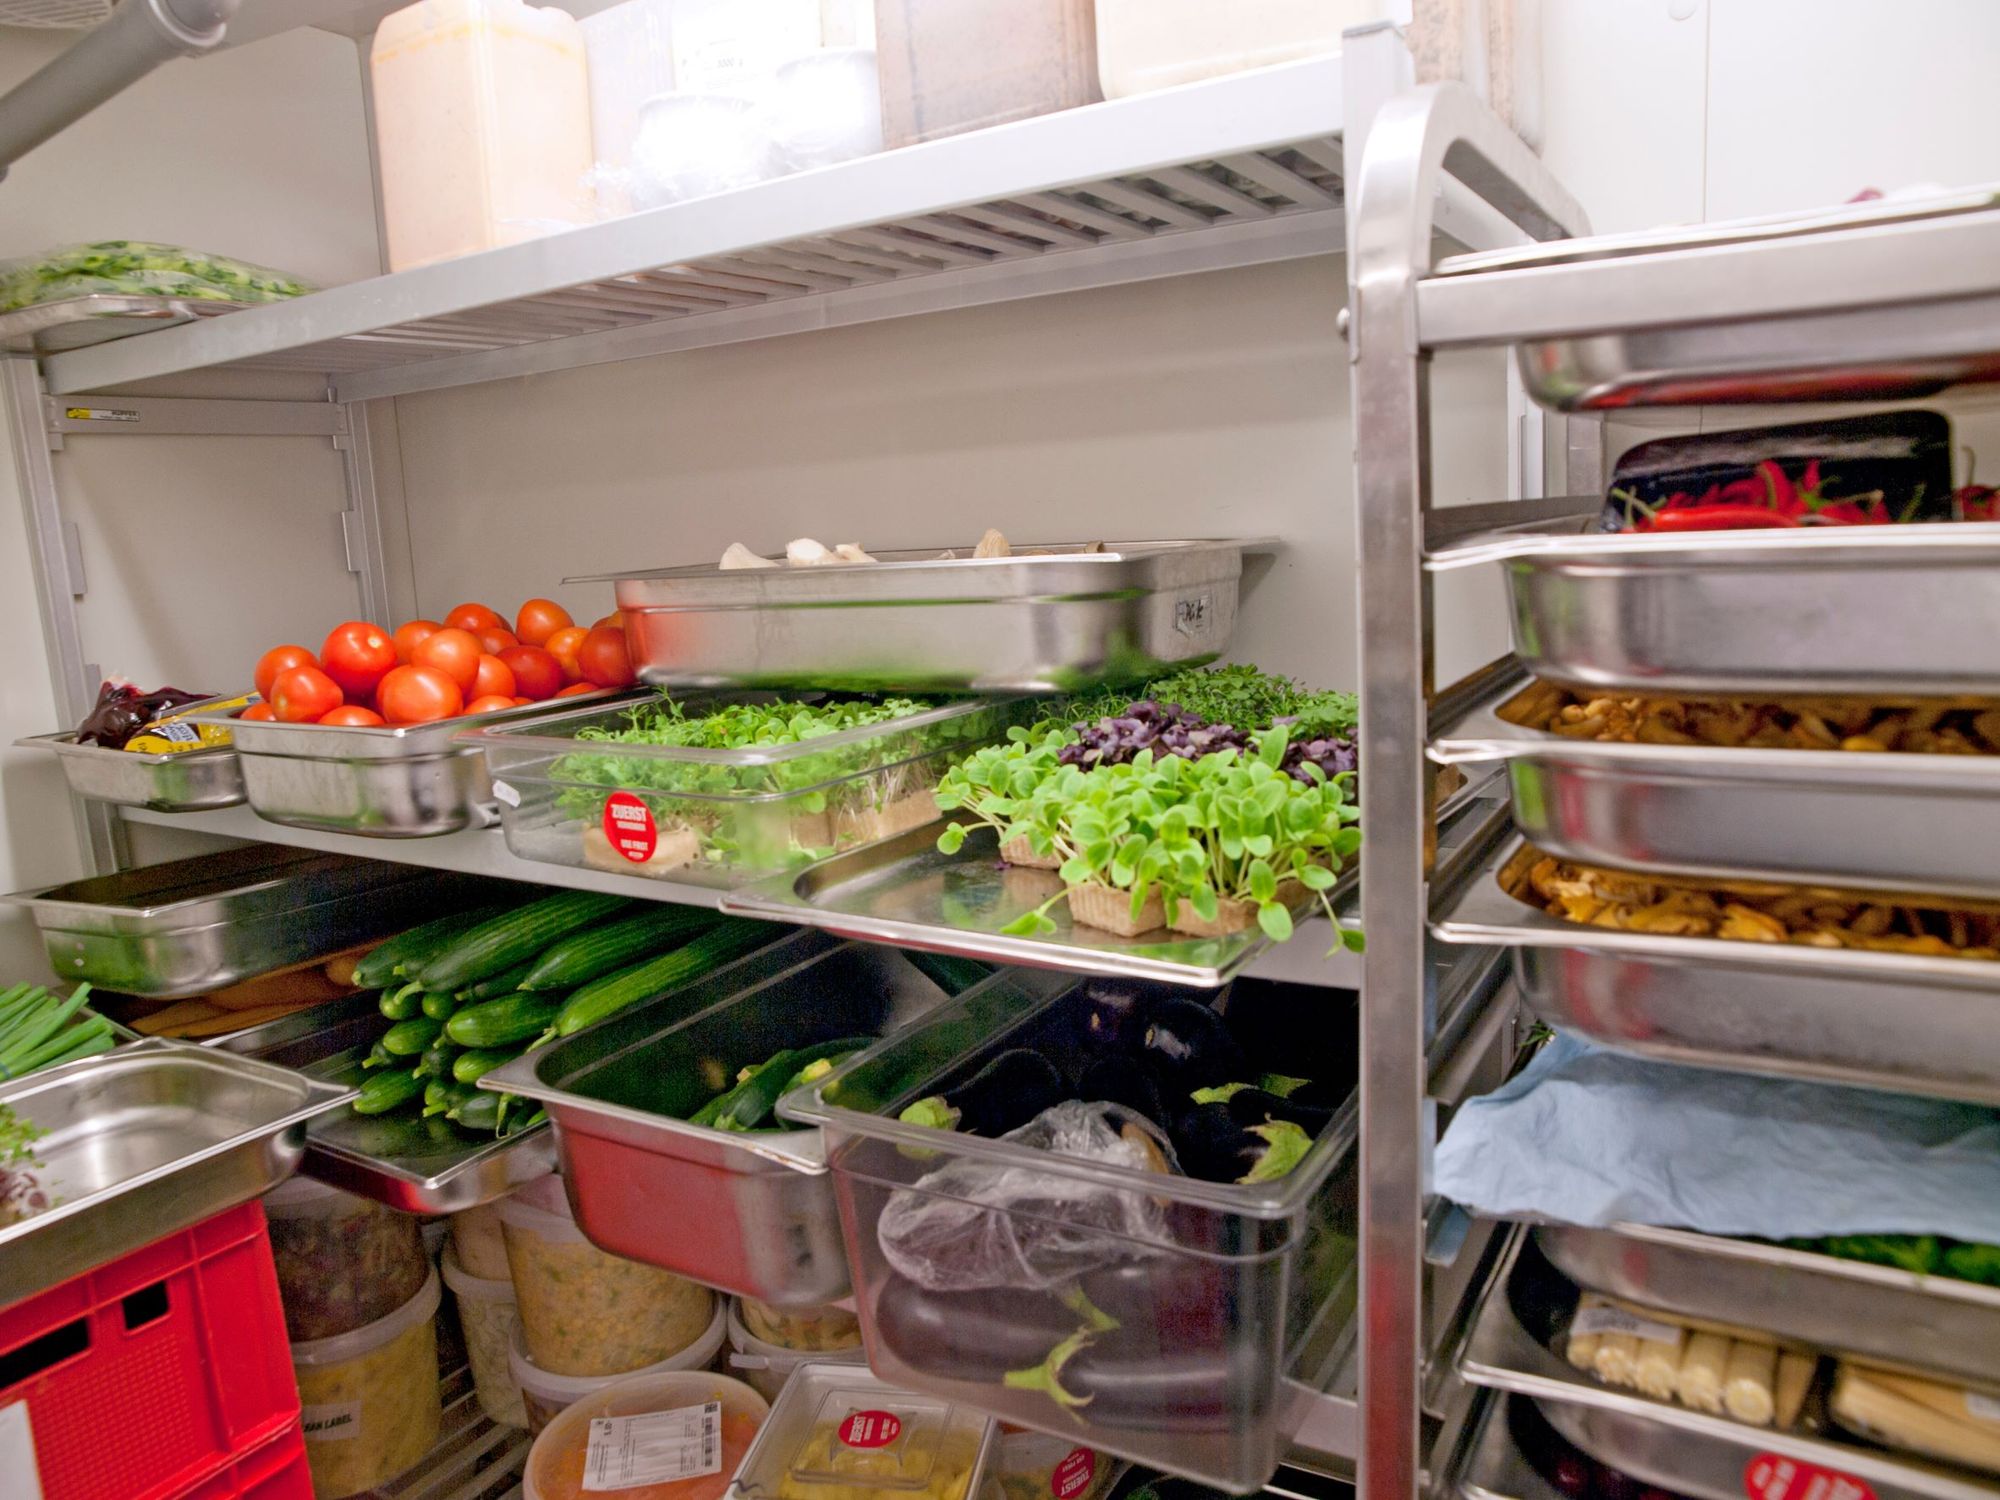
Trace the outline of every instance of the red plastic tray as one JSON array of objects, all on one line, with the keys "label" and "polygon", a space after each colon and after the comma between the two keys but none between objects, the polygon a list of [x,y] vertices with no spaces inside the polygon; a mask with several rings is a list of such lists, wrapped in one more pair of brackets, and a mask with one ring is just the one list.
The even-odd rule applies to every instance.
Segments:
[{"label": "red plastic tray", "polygon": [[277,1438],[230,1464],[222,1473],[188,1491],[180,1500],[313,1500],[312,1482],[301,1427],[296,1421]]}]

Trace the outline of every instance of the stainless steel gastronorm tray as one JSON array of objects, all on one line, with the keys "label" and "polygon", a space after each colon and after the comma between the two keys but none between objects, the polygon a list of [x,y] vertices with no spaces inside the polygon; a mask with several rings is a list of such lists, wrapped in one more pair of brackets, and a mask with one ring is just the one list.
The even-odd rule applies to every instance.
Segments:
[{"label": "stainless steel gastronorm tray", "polygon": [[1538,1247],[1559,1272],[1582,1287],[1694,1319],[1764,1329],[1812,1347],[1896,1366],[2000,1386],[2000,1288],[1800,1251],[1769,1243],[1633,1225],[1604,1229],[1543,1225],[1533,1231]]},{"label": "stainless steel gastronorm tray", "polygon": [[1841,885],[1874,890],[2000,898],[2000,757],[1605,742],[1574,739],[1509,722],[1503,704],[1478,708],[1432,743],[1430,757],[1443,764],[1503,761],[1510,777],[1515,826],[1535,845],[1560,857],[1615,868],[1727,879]]},{"label": "stainless steel gastronorm tray", "polygon": [[1455,1492],[1464,1500],[1563,1500],[1562,1494],[1538,1472],[1522,1450],[1510,1423],[1510,1403],[1526,1399],[1493,1392],[1471,1426],[1471,1433],[1464,1446],[1455,1477]]},{"label": "stainless steel gastronorm tray", "polygon": [[1434,572],[1488,561],[1502,563],[1509,581],[1516,652],[1536,675],[1577,688],[1753,697],[1848,694],[1886,700],[1965,695],[2000,698],[2000,586],[2000,523],[1935,524],[1670,535],[1619,533],[1562,534],[1530,529],[1493,532],[1432,551],[1426,563]]},{"label": "stainless steel gastronorm tray", "polygon": [[231,806],[246,800],[243,779],[235,748],[226,745],[180,752],[139,753],[78,743],[77,731],[21,738],[14,742],[18,747],[56,754],[72,791],[86,798],[123,805],[140,806],[163,812],[185,812]]},{"label": "stainless steel gastronorm tray", "polygon": [[[564,1172],[579,1225],[596,1245],[779,1307],[824,1304],[848,1295],[849,1274],[822,1133],[817,1129],[732,1134],[696,1125],[666,1112],[689,1113],[712,1092],[703,1076],[725,1076],[787,1048],[848,1035],[881,1035],[943,1003],[945,994],[895,950],[838,942],[822,933],[802,929],[684,990],[632,1008],[604,1024],[525,1055],[482,1079],[482,1086],[529,1097],[544,1105],[557,1125]],[[662,1219],[701,1226],[698,1233],[661,1234]]]},{"label": "stainless steel gastronorm tray", "polygon": [[[1555,1431],[1591,1457],[1634,1478],[1698,1500],[1744,1500],[1746,1469],[1765,1456],[1811,1465],[1858,1482],[1881,1500],[1992,1500],[1993,1478],[1814,1433],[1803,1420],[1790,1430],[1753,1426],[1602,1384],[1570,1366],[1553,1348],[1573,1312],[1576,1289],[1549,1268],[1520,1231],[1494,1278],[1459,1363],[1467,1381],[1533,1398]],[[1812,1416],[1817,1397],[1808,1395],[1807,1414]]]},{"label": "stainless steel gastronorm tray", "polygon": [[447,908],[464,886],[458,877],[345,856],[259,845],[134,869],[5,897],[32,912],[52,966],[60,978],[154,999],[197,995],[380,937]]},{"label": "stainless steel gastronorm tray", "polygon": [[2000,1105],[2000,1036],[1993,1024],[2000,993],[2000,962],[1685,936],[1596,927],[1551,917],[1505,892],[1496,878],[1521,845],[1502,837],[1487,860],[1475,864],[1460,886],[1443,890],[1431,924],[1434,935],[1447,943],[1510,947],[1523,1000],[1540,1019],[1622,1051],[1667,1060],[1765,1074],[1817,1079]]},{"label": "stainless steel gastronorm tray", "polygon": [[353,1090],[245,1059],[179,1043],[148,1040],[0,1085],[0,1105],[41,1130],[29,1169],[54,1206],[0,1227],[1,1296],[9,1303],[26,1298],[267,1191],[292,1174],[300,1159],[309,1119],[352,1098]]},{"label": "stainless steel gastronorm tray", "polygon": [[676,686],[804,686],[924,690],[948,688],[1072,692],[1100,683],[1135,682],[1163,669],[1211,662],[1227,648],[1237,615],[1243,552],[1275,548],[1270,540],[1165,540],[1109,543],[1092,553],[1073,543],[1024,546],[1005,558],[944,558],[936,551],[878,552],[875,564],[731,570],[710,564],[612,576],[640,675],[647,682]]}]

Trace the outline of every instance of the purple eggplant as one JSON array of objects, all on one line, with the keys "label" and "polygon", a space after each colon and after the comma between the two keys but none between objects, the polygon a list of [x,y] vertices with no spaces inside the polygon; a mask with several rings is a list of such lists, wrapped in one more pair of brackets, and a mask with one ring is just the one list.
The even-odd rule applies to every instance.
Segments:
[{"label": "purple eggplant", "polygon": [[1196,1001],[1177,997],[1158,1000],[1148,1014],[1141,1054],[1154,1069],[1169,1100],[1184,1101],[1196,1090],[1254,1076],[1240,1047],[1221,1014]]},{"label": "purple eggplant", "polygon": [[905,1108],[900,1117],[906,1121],[988,1137],[999,1137],[1026,1124],[1049,1107],[1072,1096],[1057,1068],[1039,1053],[1025,1048],[1013,1048],[996,1055],[968,1079],[941,1094],[929,1096]]},{"label": "purple eggplant", "polygon": [[901,1276],[891,1275],[876,1303],[876,1335],[898,1360],[916,1370],[943,1378],[999,1382],[1012,1370],[1038,1365],[1061,1343],[1085,1328],[1103,1332],[1107,1320],[1088,1306],[1074,1289],[1063,1295],[1005,1288],[958,1292],[930,1292]]},{"label": "purple eggplant", "polygon": [[1151,1071],[1138,1059],[1127,1056],[1105,1056],[1092,1061],[1079,1078],[1075,1096],[1086,1102],[1107,1102],[1121,1105],[1164,1129],[1170,1117],[1157,1082]]}]

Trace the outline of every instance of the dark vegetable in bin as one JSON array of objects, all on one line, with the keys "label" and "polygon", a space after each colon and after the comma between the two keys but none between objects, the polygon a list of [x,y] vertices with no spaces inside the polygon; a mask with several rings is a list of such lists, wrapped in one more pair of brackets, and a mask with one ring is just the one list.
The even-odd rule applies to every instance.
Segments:
[{"label": "dark vegetable in bin", "polygon": [[900,1119],[943,1129],[963,1129],[972,1134],[997,1138],[1027,1123],[1049,1107],[1073,1096],[1057,1068],[1039,1053],[1021,1047],[1001,1052],[969,1079],[940,1095],[927,1097],[904,1109]]},{"label": "dark vegetable in bin", "polygon": [[1160,1088],[1151,1071],[1135,1058],[1127,1056],[1103,1056],[1091,1062],[1079,1078],[1075,1095],[1086,1102],[1108,1102],[1120,1104],[1162,1126],[1169,1117]]},{"label": "dark vegetable in bin", "polygon": [[1283,1120],[1247,1125],[1238,1120],[1228,1103],[1217,1102],[1191,1106],[1174,1124],[1172,1138],[1178,1157],[1189,1175],[1209,1181],[1248,1183],[1274,1180],[1292,1169],[1310,1147],[1312,1138],[1296,1124]]},{"label": "dark vegetable in bin", "polygon": [[1252,1070],[1222,1016],[1202,1003],[1182,998],[1167,998],[1156,1001],[1147,1014],[1141,1052],[1159,1077],[1163,1091],[1171,1098],[1185,1098],[1197,1090],[1252,1076]]},{"label": "dark vegetable in bin", "polygon": [[1226,1102],[1232,1116],[1242,1125],[1259,1125],[1271,1120],[1286,1121],[1298,1126],[1310,1137],[1316,1138],[1331,1122],[1333,1111],[1250,1087],[1235,1091]]},{"label": "dark vegetable in bin", "polygon": [[1083,1028],[1087,1044],[1108,1050],[1137,1050],[1143,1042],[1145,1021],[1149,1003],[1158,993],[1157,989],[1136,982],[1111,979],[1094,979],[1086,982],[1084,989],[1085,1010]]},{"label": "dark vegetable in bin", "polygon": [[891,1274],[876,1304],[877,1335],[899,1361],[922,1373],[944,1378],[998,1382],[1011,1371],[1040,1365],[1052,1349],[1085,1327],[1104,1324],[1074,1292],[1066,1299],[1055,1294],[1019,1289],[942,1292],[927,1291],[905,1277]]},{"label": "dark vegetable in bin", "polygon": [[1056,1349],[1037,1367],[1010,1372],[1002,1383],[1011,1389],[1043,1391],[1060,1406],[1097,1427],[1176,1431],[1224,1429],[1247,1415],[1232,1394],[1244,1385],[1243,1359],[1228,1348],[1195,1352],[1127,1351],[1120,1348],[1115,1334],[1103,1337],[1078,1332]]}]

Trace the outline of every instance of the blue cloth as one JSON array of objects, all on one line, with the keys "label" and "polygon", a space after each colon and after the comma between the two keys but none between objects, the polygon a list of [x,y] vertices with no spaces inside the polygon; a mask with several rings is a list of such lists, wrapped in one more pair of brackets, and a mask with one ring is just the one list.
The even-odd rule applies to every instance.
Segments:
[{"label": "blue cloth", "polygon": [[1987,1108],[1833,1085],[1771,1079],[1641,1060],[1560,1035],[1502,1089],[1462,1106],[1437,1149],[1435,1190],[1476,1214],[1600,1227],[1620,1222],[1777,1239],[1857,1233],[1933,1233],[1976,1242],[2000,1243],[2000,1114]]}]

